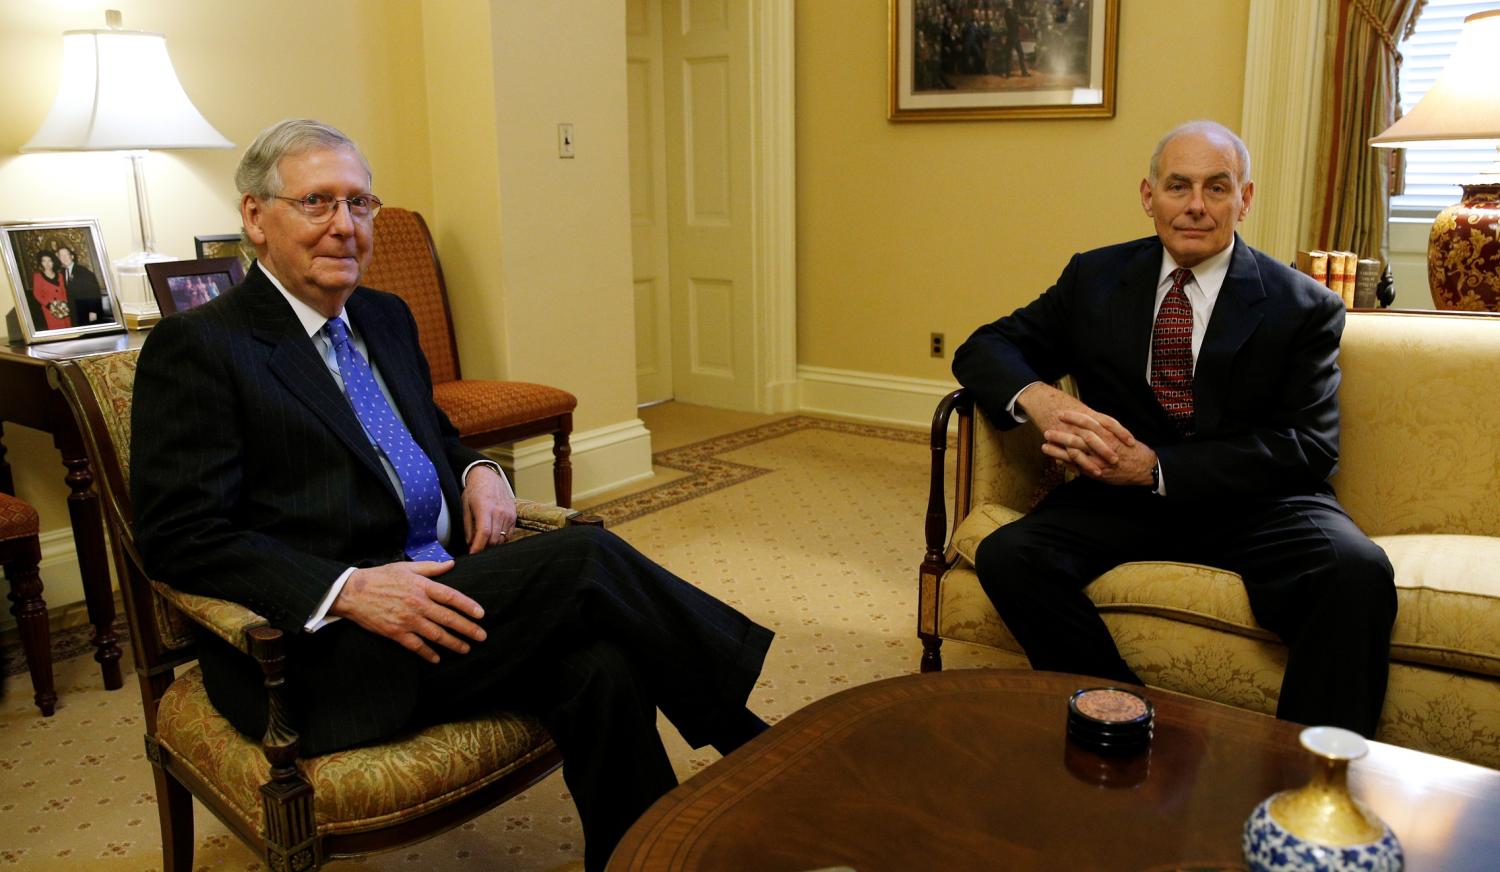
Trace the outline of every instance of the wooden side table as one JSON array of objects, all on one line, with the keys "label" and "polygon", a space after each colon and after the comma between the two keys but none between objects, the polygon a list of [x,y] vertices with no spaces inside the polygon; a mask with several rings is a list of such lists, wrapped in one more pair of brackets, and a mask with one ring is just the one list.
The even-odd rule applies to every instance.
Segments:
[{"label": "wooden side table", "polygon": [[68,506],[90,623],[94,628],[95,660],[100,664],[106,689],[122,687],[119,639],[113,631],[115,608],[101,513],[89,461],[73,417],[51,374],[55,362],[137,348],[144,342],[145,333],[128,333],[27,346],[0,345],[0,490],[14,495],[14,483],[3,442],[3,424],[11,423],[50,433],[66,471],[64,480],[69,489]]}]

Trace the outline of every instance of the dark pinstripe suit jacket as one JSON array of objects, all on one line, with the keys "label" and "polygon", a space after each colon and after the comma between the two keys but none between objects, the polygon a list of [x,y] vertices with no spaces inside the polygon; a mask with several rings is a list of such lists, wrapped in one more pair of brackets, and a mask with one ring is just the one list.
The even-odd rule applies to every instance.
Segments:
[{"label": "dark pinstripe suit jacket", "polygon": [[[139,359],[133,409],[132,496],[137,543],[150,575],[189,592],[229,599],[254,609],[291,637],[301,672],[292,688],[304,713],[303,746],[308,753],[380,738],[408,722],[416,701],[420,659],[384,639],[341,621],[310,635],[300,629],[338,576],[348,567],[400,560],[407,524],[404,509],[356,417],[292,310],[257,265],[241,285],[206,305],[165,319],[153,329]],[[458,474],[481,455],[459,443],[456,431],[432,401],[431,384],[411,314],[399,297],[360,287],[345,305],[414,437],[434,461],[454,524],[462,518]],[[265,723],[265,696],[258,670],[250,659],[215,639],[205,637],[201,661],[211,701],[241,730],[254,735]]]}]

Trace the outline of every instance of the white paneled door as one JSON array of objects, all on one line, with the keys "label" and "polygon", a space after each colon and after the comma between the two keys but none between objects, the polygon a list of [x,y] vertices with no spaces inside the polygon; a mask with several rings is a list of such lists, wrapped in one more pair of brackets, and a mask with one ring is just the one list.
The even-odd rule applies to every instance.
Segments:
[{"label": "white paneled door", "polygon": [[792,80],[792,8],[790,0],[628,0],[626,12],[633,228],[634,232],[638,394],[642,403],[669,397],[714,407],[782,412],[794,407],[795,355],[794,146]]}]

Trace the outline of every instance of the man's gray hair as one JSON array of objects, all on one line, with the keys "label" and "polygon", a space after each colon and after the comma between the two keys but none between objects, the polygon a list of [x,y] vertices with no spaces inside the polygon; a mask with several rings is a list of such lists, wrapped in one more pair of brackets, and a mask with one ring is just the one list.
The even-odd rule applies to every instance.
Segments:
[{"label": "man's gray hair", "polygon": [[262,131],[245,151],[236,171],[235,180],[238,192],[263,200],[279,195],[283,184],[276,167],[283,158],[322,148],[346,148],[358,156],[368,175],[372,176],[368,162],[352,140],[336,128],[321,122],[309,119],[286,119],[273,124]]},{"label": "man's gray hair", "polygon": [[1207,120],[1195,120],[1181,124],[1164,135],[1157,144],[1150,158],[1148,179],[1153,186],[1157,183],[1160,157],[1167,144],[1179,136],[1187,134],[1199,134],[1222,137],[1231,143],[1236,153],[1239,165],[1236,179],[1240,187],[1251,181],[1251,160],[1248,148],[1238,135],[1220,123]]}]

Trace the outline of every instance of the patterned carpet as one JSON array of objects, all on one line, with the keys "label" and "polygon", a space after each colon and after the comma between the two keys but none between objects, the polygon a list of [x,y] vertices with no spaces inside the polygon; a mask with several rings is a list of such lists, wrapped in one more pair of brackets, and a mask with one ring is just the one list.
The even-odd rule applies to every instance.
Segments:
[{"label": "patterned carpet", "polygon": [[[645,553],[778,632],[750,706],[772,723],[807,703],[855,684],[915,671],[921,649],[915,635],[916,569],[921,559],[929,457],[925,433],[805,417],[792,417],[659,453],[654,462],[685,473],[677,479],[590,508]],[[120,692],[104,693],[91,657],[71,656],[55,665],[60,702],[56,716],[42,719],[31,704],[28,679],[14,676],[0,711],[0,869],[159,870],[161,853],[150,771],[141,747],[142,716],[133,675]],[[547,870],[581,858],[581,832],[559,773],[537,787],[454,831],[401,851],[342,863],[378,869],[455,869]],[[259,870],[265,865],[198,805],[195,869]],[[718,757],[712,750],[691,751],[664,719],[661,728],[679,778],[686,779]],[[946,667],[993,665],[986,652],[950,643],[944,650]],[[75,656],[88,648],[70,637],[65,646]]]}]

